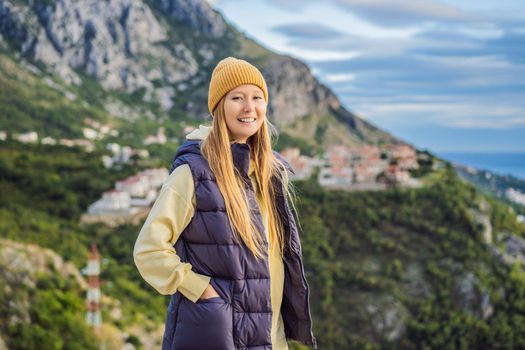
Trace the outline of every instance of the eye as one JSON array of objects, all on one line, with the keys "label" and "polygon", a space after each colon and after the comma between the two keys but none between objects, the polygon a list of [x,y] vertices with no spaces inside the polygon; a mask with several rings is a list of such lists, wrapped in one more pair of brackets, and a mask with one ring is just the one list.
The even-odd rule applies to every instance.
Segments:
[{"label": "eye", "polygon": [[242,98],[238,96],[237,96],[236,96],[231,99],[233,100],[237,100]]},{"label": "eye", "polygon": [[264,99],[260,96],[256,96],[253,98],[258,99]]}]

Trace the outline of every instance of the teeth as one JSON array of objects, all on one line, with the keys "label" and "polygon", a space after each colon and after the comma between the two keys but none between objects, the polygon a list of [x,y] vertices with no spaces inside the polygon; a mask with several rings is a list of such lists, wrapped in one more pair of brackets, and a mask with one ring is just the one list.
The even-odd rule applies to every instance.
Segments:
[{"label": "teeth", "polygon": [[238,120],[245,122],[251,122],[255,121],[255,118],[239,118]]}]

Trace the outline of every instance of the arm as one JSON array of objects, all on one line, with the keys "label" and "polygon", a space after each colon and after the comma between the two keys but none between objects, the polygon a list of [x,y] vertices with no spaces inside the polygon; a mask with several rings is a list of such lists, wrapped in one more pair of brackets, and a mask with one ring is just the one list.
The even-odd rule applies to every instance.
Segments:
[{"label": "arm", "polygon": [[175,169],[163,185],[157,198],[143,226],[135,243],[133,255],[135,263],[144,280],[160,293],[165,295],[169,295],[179,291],[191,301],[196,302],[209,285],[210,277],[193,272],[191,264],[182,262],[173,246],[186,226],[191,220],[194,214],[194,186],[191,171],[188,165],[181,165]]}]

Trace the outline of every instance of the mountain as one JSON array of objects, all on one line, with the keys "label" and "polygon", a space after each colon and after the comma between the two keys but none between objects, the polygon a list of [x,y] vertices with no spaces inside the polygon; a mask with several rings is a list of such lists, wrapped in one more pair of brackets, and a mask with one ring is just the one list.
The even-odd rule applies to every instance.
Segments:
[{"label": "mountain", "polygon": [[[59,344],[88,349],[97,349],[90,340],[90,331],[83,321],[82,298],[78,291],[86,288],[87,284],[74,264],[65,261],[52,250],[8,240],[0,239],[0,273],[2,304],[1,308],[2,319],[0,323],[1,334],[0,339],[4,337],[8,335],[7,341],[11,349],[36,348],[51,348],[57,345],[57,339],[62,338]],[[61,313],[62,319],[50,323],[53,313]],[[6,345],[0,340],[0,348],[7,349]],[[39,318],[41,322],[34,322],[35,315]],[[33,337],[24,337],[28,332]],[[10,332],[3,331],[10,328]]]},{"label": "mountain", "polygon": [[[203,121],[207,114],[207,86],[213,66],[223,57],[231,55],[248,59],[260,68],[268,81],[270,98],[269,117],[282,133],[311,142],[311,147],[318,147],[312,140],[320,141],[319,150],[332,143],[355,144],[400,142],[396,138],[349,112],[332,92],[315,78],[305,64],[294,58],[273,53],[238,31],[204,0],[155,0],[141,1],[137,0],[81,1],[66,0],[48,1],[0,0],[0,47],[12,60],[11,64],[26,68],[27,74],[48,80],[77,104],[99,104],[100,113],[111,119],[118,117],[133,121],[146,118],[154,120],[158,123],[178,122],[185,117],[195,121]],[[100,86],[93,88],[93,82]]]},{"label": "mountain", "polygon": [[507,206],[481,194],[471,185],[460,179],[451,166],[447,166],[426,178],[423,188],[405,190],[397,189],[375,192],[324,191],[314,181],[298,182],[301,197],[298,212],[302,228],[303,251],[307,275],[312,286],[312,299],[320,347],[324,349],[491,349],[505,347],[511,349],[521,348],[525,341],[522,335],[525,329],[525,227]]},{"label": "mountain", "polygon": [[494,197],[506,203],[514,209],[518,213],[525,216],[525,202],[523,199],[520,201],[516,199],[512,200],[513,196],[511,194],[514,192],[524,194],[525,192],[525,181],[511,175],[501,175],[485,169],[477,169],[470,166],[466,166],[458,163],[453,163],[453,166],[456,171],[462,178],[476,186],[477,189],[481,192]]},{"label": "mountain", "polygon": [[[167,166],[188,126],[195,126],[206,119],[207,82],[214,64],[229,54],[247,59],[261,68],[270,86],[270,118],[280,131],[280,140],[319,152],[332,143],[357,144],[401,142],[397,139],[349,112],[326,86],[321,85],[305,64],[293,58],[275,54],[244,35],[204,1],[142,0],[0,0],[0,132],[0,143],[0,349],[60,349],[65,348],[158,349],[168,300],[145,283],[133,264],[132,249],[141,225],[126,224],[113,227],[81,223],[80,217],[88,207],[116,182],[150,166]],[[306,272],[310,286],[314,331],[321,349],[440,349],[525,348],[525,227],[510,208],[460,179],[449,165],[437,166],[436,158],[427,152],[417,159],[421,169],[414,173],[424,184],[418,188],[390,187],[383,191],[331,191],[318,186],[315,177],[295,182],[298,194],[297,209]],[[79,272],[86,266],[89,244],[96,243],[103,259],[101,270],[103,328],[98,337],[83,323],[85,282]],[[134,158],[130,162],[107,168],[101,159],[119,145],[143,149],[152,156],[149,160]],[[23,143],[15,141],[14,134],[35,131],[48,143]],[[168,143],[145,145],[143,140],[164,130]],[[90,136],[93,148],[67,146],[76,139]],[[291,341],[290,350],[305,349]]]},{"label": "mountain", "polygon": [[[319,346],[325,349],[444,349],[451,343],[463,344],[467,348],[521,348],[517,344],[523,344],[525,285],[525,228],[507,206],[481,194],[457,176],[451,167],[444,167],[423,177],[424,187],[367,192],[326,191],[313,179],[295,182],[300,198],[297,204],[297,216],[301,234],[305,270],[311,289],[312,313]],[[133,168],[105,169],[100,162],[100,153],[65,147],[2,142],[0,146],[0,192],[8,195],[0,196],[0,310],[0,335],[8,349],[27,349],[72,347],[89,348],[97,342],[109,349],[146,349],[159,347],[167,299],[159,295],[141,279],[132,262],[132,247],[141,225],[122,225],[115,228],[98,225],[83,225],[79,220],[86,207],[117,179],[127,176]],[[98,338],[91,337],[82,321],[84,284],[77,271],[86,266],[88,246],[96,241],[102,256],[103,330]],[[290,350],[305,349],[294,343],[290,343]],[[76,336],[63,338],[62,333]]]},{"label": "mountain", "polygon": [[[81,149],[62,146],[24,144],[9,141],[0,143],[0,191],[5,194],[0,197],[0,306],[0,335],[9,349],[55,349],[70,348],[89,349],[104,345],[108,349],[121,349],[125,346],[138,348],[157,348],[161,337],[166,300],[147,286],[134,267],[132,253],[133,245],[140,227],[133,225],[124,225],[114,228],[97,225],[83,225],[80,220],[88,205],[94,201],[118,179],[124,178],[135,172],[130,166],[105,168],[102,163],[98,151],[87,153]],[[84,278],[77,273],[87,265],[88,250],[91,243],[97,243],[102,258],[101,271],[102,309],[103,329],[97,338],[83,320],[86,312]]]}]

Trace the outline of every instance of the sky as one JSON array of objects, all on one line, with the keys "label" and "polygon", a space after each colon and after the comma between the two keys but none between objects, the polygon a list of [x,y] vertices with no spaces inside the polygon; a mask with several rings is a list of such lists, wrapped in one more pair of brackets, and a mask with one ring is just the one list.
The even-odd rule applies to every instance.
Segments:
[{"label": "sky", "polygon": [[525,152],[525,2],[521,0],[456,0],[244,0],[209,0],[213,7],[224,15],[226,20],[248,36],[277,53],[290,55],[306,63],[320,82],[328,86],[339,98],[346,108],[362,118],[419,148],[439,152]]}]

